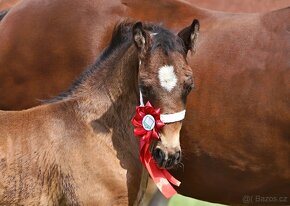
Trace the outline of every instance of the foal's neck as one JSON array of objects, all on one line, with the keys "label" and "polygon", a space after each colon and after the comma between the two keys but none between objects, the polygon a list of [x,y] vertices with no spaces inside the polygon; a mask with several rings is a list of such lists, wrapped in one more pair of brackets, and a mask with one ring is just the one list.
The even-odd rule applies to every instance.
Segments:
[{"label": "foal's neck", "polygon": [[137,91],[138,65],[139,61],[136,49],[133,45],[128,48],[120,48],[107,58],[100,66],[100,68],[95,69],[92,74],[88,77],[78,90],[77,99],[80,110],[80,112],[85,119],[89,122],[96,120],[102,117],[108,121],[110,127],[113,127],[115,122],[120,127],[126,123],[130,124],[130,120],[135,110],[135,106],[138,104]]},{"label": "foal's neck", "polygon": [[[109,160],[114,159],[107,165],[103,165],[107,163],[102,162],[100,170],[96,174],[94,170],[92,173],[100,176],[99,179],[102,180],[103,176],[115,172],[121,176],[112,175],[112,179],[120,184],[119,186],[125,190],[127,189],[129,202],[133,202],[137,195],[139,183],[140,183],[142,166],[139,160],[139,140],[133,136],[133,129],[130,121],[135,111],[135,107],[138,103],[137,92],[138,94],[137,82],[139,62],[137,52],[134,45],[126,48],[119,48],[115,51],[94,69],[90,70],[82,80],[81,84],[72,92],[66,103],[70,102],[77,116],[76,121],[81,124],[85,123],[90,129],[87,130],[89,134],[87,139],[92,138],[97,141],[92,149],[96,148],[100,148]],[[120,194],[112,193],[111,195],[118,199]],[[99,164],[92,159],[91,165]]]}]

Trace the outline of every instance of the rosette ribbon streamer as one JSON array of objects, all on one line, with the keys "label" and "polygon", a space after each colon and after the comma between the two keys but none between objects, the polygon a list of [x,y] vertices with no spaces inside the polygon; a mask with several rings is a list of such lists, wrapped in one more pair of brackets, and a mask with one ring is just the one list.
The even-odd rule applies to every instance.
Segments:
[{"label": "rosette ribbon streamer", "polygon": [[[143,100],[141,100],[142,95],[140,91],[140,100],[141,106],[136,106],[136,115],[133,117],[132,122],[135,127],[134,132],[135,136],[140,137],[140,159],[142,163],[145,167],[152,178],[154,182],[163,195],[167,198],[169,198],[177,193],[176,191],[170,183],[174,185],[179,186],[180,182],[171,175],[166,169],[162,169],[158,167],[150,152],[150,144],[152,140],[159,140],[159,130],[164,126],[164,122],[160,120],[162,116],[160,113],[160,109],[156,109],[148,102],[143,107]],[[183,119],[185,115],[176,113],[168,115],[175,115],[175,119],[180,119],[183,115]],[[164,118],[168,120],[167,122],[174,122],[170,116],[164,114]]]}]

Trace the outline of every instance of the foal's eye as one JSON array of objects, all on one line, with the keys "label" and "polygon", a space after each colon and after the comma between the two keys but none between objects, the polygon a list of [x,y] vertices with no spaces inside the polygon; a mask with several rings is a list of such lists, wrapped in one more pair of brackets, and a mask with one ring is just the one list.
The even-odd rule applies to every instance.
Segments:
[{"label": "foal's eye", "polygon": [[193,80],[191,76],[187,76],[187,78],[185,82],[184,81],[183,91],[183,95],[186,96],[189,94],[193,87]]},{"label": "foal's eye", "polygon": [[187,96],[190,92],[192,89],[193,85],[191,84],[185,84],[183,90],[183,95]]}]

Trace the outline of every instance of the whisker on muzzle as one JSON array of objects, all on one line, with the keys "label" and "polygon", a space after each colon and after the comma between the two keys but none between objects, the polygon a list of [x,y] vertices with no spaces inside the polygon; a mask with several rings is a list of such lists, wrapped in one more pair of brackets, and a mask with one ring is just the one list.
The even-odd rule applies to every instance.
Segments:
[{"label": "whisker on muzzle", "polygon": [[181,162],[179,162],[176,166],[177,170],[179,168],[181,168],[184,173],[184,164]]}]

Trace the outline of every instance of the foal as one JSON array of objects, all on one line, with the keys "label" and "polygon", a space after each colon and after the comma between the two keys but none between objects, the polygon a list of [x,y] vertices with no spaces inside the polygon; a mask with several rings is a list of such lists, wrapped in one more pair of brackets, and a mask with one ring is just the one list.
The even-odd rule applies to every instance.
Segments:
[{"label": "foal", "polygon": [[[139,141],[133,135],[133,130],[130,120],[134,114],[135,108],[139,103],[139,90],[142,91],[144,101],[149,100],[156,107],[161,108],[162,113],[172,113],[184,110],[186,97],[192,86],[192,75],[191,70],[186,61],[186,54],[195,40],[198,24],[195,19],[190,27],[185,28],[178,36],[159,26],[148,24],[124,22],[116,26],[110,44],[93,66],[86,71],[73,85],[69,90],[38,107],[18,112],[0,112],[0,204],[43,205],[56,205],[60,204],[77,205],[132,205],[136,199],[141,178],[142,167],[139,158]],[[179,133],[181,128],[181,122],[164,125],[160,133],[161,140],[155,148],[161,156],[154,155],[160,167],[171,168],[180,161]]]}]

